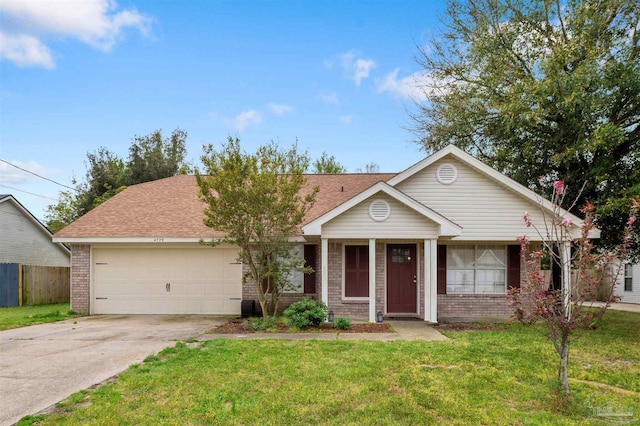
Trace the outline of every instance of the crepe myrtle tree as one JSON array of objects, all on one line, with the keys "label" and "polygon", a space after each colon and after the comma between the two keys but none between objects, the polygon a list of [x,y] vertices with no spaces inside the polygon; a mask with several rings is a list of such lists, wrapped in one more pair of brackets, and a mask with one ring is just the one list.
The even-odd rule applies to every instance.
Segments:
[{"label": "crepe myrtle tree", "polygon": [[[617,300],[613,291],[623,263],[627,258],[628,249],[637,236],[634,227],[640,208],[640,200],[630,200],[630,213],[621,240],[615,249],[596,252],[589,236],[595,228],[594,222],[596,207],[588,202],[580,210],[585,217],[579,232],[561,207],[567,191],[564,181],[554,181],[551,203],[552,213],[546,218],[543,230],[534,225],[528,212],[523,213],[526,226],[533,228],[543,241],[540,247],[531,247],[527,236],[521,237],[521,257],[525,266],[525,278],[520,288],[510,288],[508,298],[514,309],[515,318],[545,335],[552,344],[559,357],[559,380],[563,405],[567,406],[569,399],[568,368],[570,343],[593,327],[604,314],[611,303]],[[561,270],[561,289],[551,289],[540,270],[541,258],[549,256],[551,262]],[[606,294],[605,303],[600,307],[585,306],[585,302],[593,301],[600,294]]]},{"label": "crepe myrtle tree", "polygon": [[212,246],[227,243],[239,246],[239,260],[248,270],[243,276],[243,283],[251,282],[255,286],[264,319],[276,313],[281,293],[291,287],[291,276],[294,271],[310,272],[310,268],[304,268],[304,260],[295,258],[291,253],[293,246],[289,238],[296,233],[305,215],[313,205],[318,188],[309,188],[304,173],[309,165],[309,158],[306,153],[299,153],[295,143],[290,149],[281,149],[275,142],[259,147],[254,154],[242,152],[239,138],[230,138],[217,150],[211,145],[205,146],[201,160],[204,167],[203,174],[196,170],[196,176],[200,191],[200,197],[207,205],[204,215],[204,225],[222,233],[224,237],[202,242]]}]

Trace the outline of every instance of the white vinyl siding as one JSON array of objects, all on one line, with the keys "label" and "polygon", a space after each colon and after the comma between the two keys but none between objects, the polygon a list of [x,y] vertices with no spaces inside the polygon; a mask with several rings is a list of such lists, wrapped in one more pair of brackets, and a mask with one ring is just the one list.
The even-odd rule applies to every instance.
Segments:
[{"label": "white vinyl siding", "polygon": [[[453,238],[457,241],[512,241],[523,235],[529,235],[533,240],[537,236],[534,230],[525,226],[522,215],[527,211],[531,214],[535,225],[544,231],[544,223],[539,205],[529,201],[492,179],[447,155],[442,159],[398,184],[396,188],[459,225],[463,228],[461,236]],[[445,162],[455,166],[457,170],[457,179],[452,184],[444,185],[437,180],[436,173],[439,166]]]},{"label": "white vinyl siding", "polygon": [[22,210],[18,209],[9,198],[0,203],[0,263],[19,263],[29,265],[70,267],[70,254],[63,249],[59,244],[52,242],[51,235],[25,215]]},{"label": "white vinyl siding", "polygon": [[239,314],[242,295],[242,265],[237,262],[237,249],[229,248],[202,248],[94,248],[92,258],[93,282],[93,313],[98,314],[217,314],[234,315]]},{"label": "white vinyl siding", "polygon": [[447,294],[500,294],[506,292],[507,266],[507,253],[506,246],[500,245],[449,245],[447,249]]},{"label": "white vinyl siding", "polygon": [[[437,238],[439,226],[426,217],[385,194],[377,194],[355,206],[322,226],[322,238],[355,238],[417,238],[422,239]],[[376,200],[384,200],[390,205],[390,215],[385,221],[376,221],[371,218],[369,212],[370,204]]]}]

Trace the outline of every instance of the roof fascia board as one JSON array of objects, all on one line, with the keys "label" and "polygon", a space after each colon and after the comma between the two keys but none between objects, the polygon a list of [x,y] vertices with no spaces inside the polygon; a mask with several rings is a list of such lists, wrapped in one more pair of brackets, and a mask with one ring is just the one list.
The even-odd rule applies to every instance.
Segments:
[{"label": "roof fascia board", "polygon": [[393,198],[440,225],[440,231],[442,236],[457,236],[461,234],[462,228],[438,213],[411,198],[384,182],[379,182],[358,194],[335,208],[302,227],[303,234],[308,235],[321,235],[321,226],[325,223],[336,217],[379,192],[383,192]]},{"label": "roof fascia board", "polygon": [[[199,243],[202,241],[206,242],[211,241],[211,238],[177,237],[54,237],[53,241],[57,243],[82,244],[104,244],[125,243],[129,244],[134,243],[153,243],[158,245],[176,243]],[[294,243],[303,243],[307,241],[301,236],[289,237],[289,242]]]},{"label": "roof fascia board", "polygon": [[187,243],[204,241],[211,240],[206,238],[205,239],[189,237],[190,238],[174,237],[54,237],[53,241],[58,243],[81,244],[88,244],[95,243],[93,244],[108,243],[154,243],[161,245],[164,243]]}]

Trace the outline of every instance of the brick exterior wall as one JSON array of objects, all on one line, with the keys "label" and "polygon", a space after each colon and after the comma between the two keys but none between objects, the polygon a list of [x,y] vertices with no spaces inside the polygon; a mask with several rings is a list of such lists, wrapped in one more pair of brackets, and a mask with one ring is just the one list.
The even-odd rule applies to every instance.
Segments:
[{"label": "brick exterior wall", "polygon": [[[473,294],[448,294],[437,296],[437,317],[439,321],[446,321],[453,318],[510,318],[514,310],[508,303],[504,294],[479,295]],[[328,273],[328,306],[335,316],[367,321],[369,317],[369,301],[346,301],[342,299],[343,249],[343,242],[330,241],[328,249],[329,253],[328,263],[330,267]],[[384,242],[376,242],[376,312],[385,312],[386,276],[386,246]],[[316,250],[316,292],[312,294],[292,293],[286,293],[281,296],[278,310],[281,312],[293,303],[305,297],[321,300],[321,289],[321,248],[319,243]],[[418,271],[418,315],[419,319],[424,319],[424,304],[425,300],[424,285],[425,276],[423,247],[422,243],[417,243]],[[259,307],[256,288],[252,281],[243,284],[243,299],[255,300],[257,309]],[[524,263],[521,259],[521,281],[525,279]],[[244,265],[243,273],[249,270]]]},{"label": "brick exterior wall", "polygon": [[513,312],[513,308],[509,306],[506,299],[506,295],[502,294],[491,295],[469,294],[439,294],[437,304],[437,317],[439,322],[454,318],[509,318]]},{"label": "brick exterior wall", "polygon": [[90,245],[71,245],[71,287],[70,291],[71,309],[76,312],[84,314],[89,314],[90,308],[90,275],[91,271],[90,258]]}]

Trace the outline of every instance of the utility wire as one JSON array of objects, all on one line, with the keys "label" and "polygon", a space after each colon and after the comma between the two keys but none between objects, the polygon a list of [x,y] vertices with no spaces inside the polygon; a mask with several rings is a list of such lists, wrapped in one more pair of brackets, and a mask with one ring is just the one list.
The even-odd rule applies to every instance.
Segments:
[{"label": "utility wire", "polygon": [[50,197],[41,195],[26,191],[15,188],[2,184],[0,184],[0,187],[4,187],[9,189],[21,192],[35,196],[51,200],[55,201],[59,201],[58,200]]},{"label": "utility wire", "polygon": [[0,161],[25,172],[29,173],[42,179],[46,180],[63,187],[76,191],[77,189],[60,183],[53,180],[45,177],[26,169],[20,167],[5,160],[0,158]]}]

